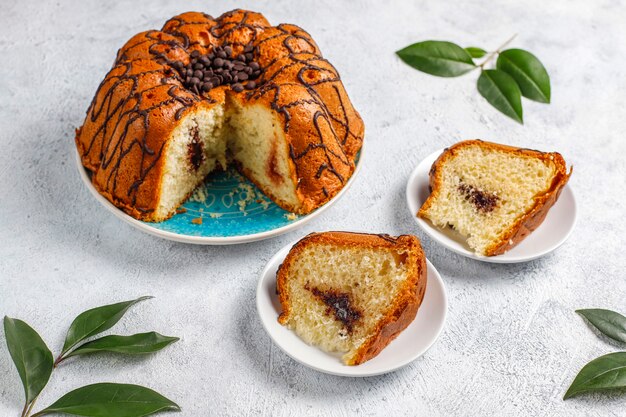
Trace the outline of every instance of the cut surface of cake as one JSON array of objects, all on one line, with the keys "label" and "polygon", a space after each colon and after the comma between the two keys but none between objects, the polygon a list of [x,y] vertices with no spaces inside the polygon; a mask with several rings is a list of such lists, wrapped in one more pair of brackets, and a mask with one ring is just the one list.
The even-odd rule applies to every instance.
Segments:
[{"label": "cut surface of cake", "polygon": [[277,272],[277,290],[282,309],[278,321],[292,330],[306,342],[329,352],[341,352],[343,361],[346,365],[358,365],[376,356],[412,322],[422,302],[426,288],[427,274],[426,260],[419,241],[416,237],[408,235],[395,236],[339,232],[325,232],[308,235],[294,245]]},{"label": "cut surface of cake", "polygon": [[550,153],[475,140],[468,140],[456,144],[446,149],[434,163],[430,171],[430,183],[431,193],[417,214],[441,228],[449,226],[466,238],[468,246],[480,255],[491,256],[502,254],[516,245],[541,224],[571,175],[562,156],[554,151]]},{"label": "cut surface of cake", "polygon": [[161,30],[153,30],[136,34],[119,51],[113,66],[100,85],[90,106],[83,126],[76,132],[76,145],[84,167],[90,171],[93,185],[103,196],[135,218],[147,221],[161,221],[170,217],[211,172],[232,163],[280,207],[293,213],[306,214],[321,206],[340,191],[354,172],[356,156],[361,147],[364,129],[362,120],[352,105],[335,68],[325,59],[309,34],[295,25],[285,24],[273,26],[259,13],[243,10],[233,10],[215,19],[207,14],[194,12],[185,13],[168,20]]}]

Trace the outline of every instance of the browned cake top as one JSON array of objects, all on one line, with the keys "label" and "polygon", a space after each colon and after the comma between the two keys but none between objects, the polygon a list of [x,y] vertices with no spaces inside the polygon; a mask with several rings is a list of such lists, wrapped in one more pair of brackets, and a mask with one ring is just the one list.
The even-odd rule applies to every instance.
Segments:
[{"label": "browned cake top", "polygon": [[328,200],[341,189],[354,170],[354,158],[361,146],[363,137],[363,122],[351,104],[335,68],[323,58],[317,46],[308,34],[297,26],[285,24],[272,27],[261,14],[235,9],[215,19],[203,13],[189,12],[170,19],[160,31],[148,31],[135,35],[119,51],[114,65],[101,84],[88,110],[84,125],[77,132],[76,141],[84,165],[93,172],[93,182],[101,193],[135,217],[148,218],[157,204],[162,151],[171,131],[186,112],[200,106],[210,107],[230,94],[247,103],[260,103],[271,107],[282,119],[295,169],[295,176],[306,213]]}]

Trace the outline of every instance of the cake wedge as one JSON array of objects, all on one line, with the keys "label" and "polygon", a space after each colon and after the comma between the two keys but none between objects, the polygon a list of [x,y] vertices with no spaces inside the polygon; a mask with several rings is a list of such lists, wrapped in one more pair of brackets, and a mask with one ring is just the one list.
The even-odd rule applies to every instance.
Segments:
[{"label": "cake wedge", "polygon": [[282,310],[278,321],[292,330],[303,340],[326,351],[343,353],[342,360],[347,365],[358,365],[376,356],[413,321],[422,302],[426,290],[427,274],[426,259],[418,239],[411,235],[393,236],[342,232],[311,233],[294,245],[277,272],[277,290]]},{"label": "cake wedge", "polygon": [[446,149],[433,164],[430,171],[430,185],[431,193],[416,215],[427,220],[437,227],[451,227],[466,239],[468,245],[475,253],[485,256],[499,255],[513,248],[541,224],[569,179],[572,169],[568,173],[565,159],[558,153],[524,149],[478,140],[468,140],[456,144]]}]

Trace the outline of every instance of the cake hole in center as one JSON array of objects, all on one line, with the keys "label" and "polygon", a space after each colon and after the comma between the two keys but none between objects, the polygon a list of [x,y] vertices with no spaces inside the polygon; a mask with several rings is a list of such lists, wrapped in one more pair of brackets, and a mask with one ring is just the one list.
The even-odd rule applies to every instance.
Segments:
[{"label": "cake hole in center", "polygon": [[180,61],[170,62],[171,66],[177,70],[185,87],[196,94],[206,93],[212,89],[222,85],[229,85],[235,92],[239,92],[256,88],[257,84],[256,80],[261,75],[262,71],[260,66],[256,59],[258,55],[258,48],[251,43],[245,44],[237,56],[233,49],[233,45],[223,45],[214,47],[212,51],[204,55],[196,49],[190,55],[190,61],[186,65]]}]

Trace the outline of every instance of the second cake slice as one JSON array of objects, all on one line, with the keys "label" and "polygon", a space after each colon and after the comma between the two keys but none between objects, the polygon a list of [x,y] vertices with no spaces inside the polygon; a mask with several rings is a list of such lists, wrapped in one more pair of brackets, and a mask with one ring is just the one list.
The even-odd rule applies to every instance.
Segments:
[{"label": "second cake slice", "polygon": [[413,321],[424,296],[427,277],[426,259],[418,239],[413,236],[405,235],[397,237],[341,232],[312,233],[294,245],[277,273],[277,288],[282,309],[279,322],[293,330],[306,342],[332,352],[344,352],[343,361],[349,365],[357,365],[374,357]]},{"label": "second cake slice", "polygon": [[562,156],[555,152],[542,152],[476,140],[467,140],[447,148],[434,163],[430,171],[431,194],[416,215],[431,221],[435,226],[442,227],[450,226],[466,238],[469,246],[479,255],[492,256],[502,254],[516,245],[540,225],[571,175]]}]

